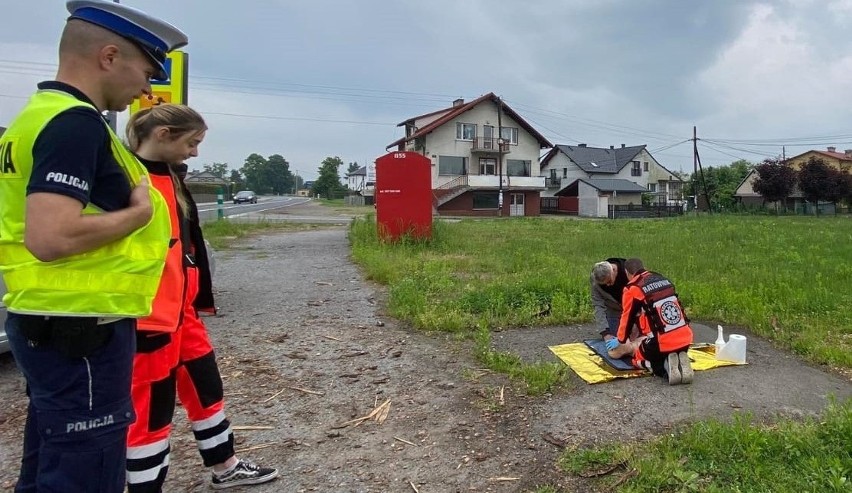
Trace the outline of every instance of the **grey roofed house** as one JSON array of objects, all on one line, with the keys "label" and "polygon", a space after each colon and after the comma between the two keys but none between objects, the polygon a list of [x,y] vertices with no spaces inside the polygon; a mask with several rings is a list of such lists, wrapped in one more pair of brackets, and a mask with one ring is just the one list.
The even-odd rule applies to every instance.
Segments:
[{"label": "grey roofed house", "polygon": [[352,172],[347,174],[347,176],[351,176],[362,175],[366,176],[366,172],[367,168],[366,166],[361,166],[356,170]]},{"label": "grey roofed house", "polygon": [[562,145],[555,146],[584,171],[588,173],[617,173],[629,163],[646,147],[645,145],[625,147],[601,148],[587,147],[584,143],[576,146]]},{"label": "grey roofed house", "polygon": [[623,179],[578,179],[573,182],[555,194],[557,196],[577,196],[579,184],[581,182],[585,183],[601,192],[607,193],[611,192],[632,193],[644,193],[649,191],[647,189],[631,181]]},{"label": "grey roofed house", "polygon": [[211,183],[224,185],[230,183],[226,179],[219,177],[208,171],[192,171],[185,177],[185,182],[190,183]]}]

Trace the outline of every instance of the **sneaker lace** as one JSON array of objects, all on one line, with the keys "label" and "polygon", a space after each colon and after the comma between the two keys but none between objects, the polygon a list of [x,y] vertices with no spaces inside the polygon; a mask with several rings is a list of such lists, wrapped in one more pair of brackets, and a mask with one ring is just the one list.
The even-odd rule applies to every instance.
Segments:
[{"label": "sneaker lace", "polygon": [[260,467],[249,460],[241,459],[239,464],[243,467],[242,468],[252,472],[256,472],[260,470]]}]

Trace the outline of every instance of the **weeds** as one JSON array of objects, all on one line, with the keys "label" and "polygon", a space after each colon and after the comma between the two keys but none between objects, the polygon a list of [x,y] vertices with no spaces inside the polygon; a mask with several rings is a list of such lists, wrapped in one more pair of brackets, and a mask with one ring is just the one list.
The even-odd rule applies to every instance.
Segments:
[{"label": "weeds", "polygon": [[[772,425],[760,425],[747,415],[735,416],[733,422],[725,423],[715,420],[693,423],[678,433],[670,434],[644,445],[628,445],[614,444],[592,449],[565,451],[558,464],[566,473],[583,476],[592,471],[624,465],[619,472],[636,469],[637,473],[626,480],[617,490],[626,493],[654,491],[667,492],[740,492],[755,491],[778,492],[847,492],[852,490],[852,416],[852,400],[842,404],[832,403],[821,418],[799,422],[786,419]],[[603,476],[601,481],[610,482],[619,474]]]}]

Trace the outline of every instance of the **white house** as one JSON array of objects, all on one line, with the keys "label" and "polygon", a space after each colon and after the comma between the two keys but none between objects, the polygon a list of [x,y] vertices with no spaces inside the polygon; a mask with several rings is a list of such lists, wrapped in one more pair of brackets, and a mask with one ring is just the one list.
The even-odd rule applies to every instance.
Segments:
[{"label": "white house", "polygon": [[359,192],[363,192],[366,186],[366,181],[367,167],[363,166],[352,172],[347,175],[347,185],[349,190]]},{"label": "white house", "polygon": [[461,99],[454,101],[451,107],[407,119],[398,125],[405,127],[405,136],[386,146],[401,151],[418,152],[432,161],[432,183],[435,211],[443,215],[476,215],[483,216],[510,215],[538,215],[540,210],[540,192],[545,190],[545,179],[539,172],[538,159],[542,148],[549,148],[553,145],[496,95],[490,93],[466,103]]}]

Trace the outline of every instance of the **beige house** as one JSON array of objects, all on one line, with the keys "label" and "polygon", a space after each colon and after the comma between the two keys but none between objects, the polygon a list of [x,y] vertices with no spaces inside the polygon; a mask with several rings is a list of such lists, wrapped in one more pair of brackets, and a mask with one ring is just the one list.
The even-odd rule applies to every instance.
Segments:
[{"label": "beige house", "polygon": [[[787,159],[785,164],[798,170],[813,157],[821,160],[834,169],[848,173],[852,172],[852,148],[841,153],[836,151],[836,147],[827,147],[826,151],[818,150],[810,150]],[[775,203],[764,203],[763,197],[754,191],[753,185],[758,173],[752,169],[736,189],[734,196],[739,203],[747,207],[775,207]],[[791,210],[799,210],[807,212],[811,206],[805,202],[801,192],[796,188],[788,199],[786,204],[776,204]]]},{"label": "beige house", "polygon": [[835,169],[849,173],[852,166],[852,149],[848,149],[841,153],[836,151],[836,147],[827,147],[827,151],[815,150],[811,150],[793,157],[789,158],[785,161],[786,164],[798,170],[813,157],[821,159],[829,166]]},{"label": "beige house", "polygon": [[626,180],[643,188],[645,192],[656,195],[656,203],[671,205],[679,205],[683,203],[683,181],[657,161],[648,151],[645,145],[635,146],[626,146],[602,148],[590,147],[585,144],[572,145],[557,145],[541,160],[540,173],[546,177],[546,189],[541,196],[556,196],[560,190],[579,179],[594,180],[602,179],[617,180]]},{"label": "beige house", "polygon": [[432,175],[433,203],[435,212],[442,215],[511,216],[540,215],[540,194],[545,188],[545,180],[539,173],[538,160],[542,149],[553,145],[503,101],[491,92],[472,101],[456,100],[451,107],[407,119],[398,125],[405,127],[405,136],[388,145],[386,149],[420,153],[432,161]]}]

